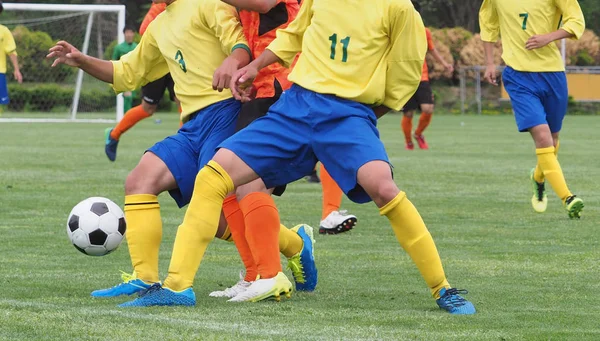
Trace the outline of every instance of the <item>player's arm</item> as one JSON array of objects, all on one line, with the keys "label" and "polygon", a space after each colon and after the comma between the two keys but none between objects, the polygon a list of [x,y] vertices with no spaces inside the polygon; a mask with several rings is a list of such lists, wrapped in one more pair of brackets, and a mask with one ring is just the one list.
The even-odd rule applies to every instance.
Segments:
[{"label": "player's arm", "polygon": [[215,72],[213,76],[213,89],[218,90],[220,93],[224,88],[228,88],[230,83],[231,77],[235,71],[242,67],[246,66],[251,60],[251,52],[245,36],[235,8],[225,3],[218,0],[204,1],[199,9],[201,14],[202,19],[220,41],[222,51],[228,56],[221,65]]},{"label": "player's arm", "polygon": [[421,80],[422,69],[427,49],[425,29],[421,17],[414,9],[410,2],[396,1],[390,3],[387,18],[383,18],[390,40],[391,45],[387,63],[385,98],[382,105],[398,112],[415,92]]},{"label": "player's arm", "polygon": [[228,4],[237,8],[245,10],[258,12],[263,14],[269,12],[278,2],[278,0],[221,0]]},{"label": "player's arm", "polygon": [[486,69],[484,79],[491,84],[497,85],[496,66],[494,60],[494,47],[500,36],[500,30],[498,14],[493,4],[492,0],[484,0],[480,9],[479,16],[479,20],[481,31],[480,33],[484,46],[486,65]]},{"label": "player's arm", "polygon": [[88,56],[82,53],[72,45],[65,41],[60,41],[54,46],[49,49],[49,53],[46,58],[54,58],[53,67],[63,64],[70,66],[79,68],[94,77],[108,83],[113,83],[113,67],[111,62]]},{"label": "player's arm", "polygon": [[11,32],[7,29],[5,29],[4,38],[3,36],[4,44],[4,52],[8,55],[11,62],[13,66],[13,75],[15,79],[18,83],[22,83],[22,75],[18,63],[18,56],[16,50],[16,44],[13,37]]},{"label": "player's arm", "polygon": [[453,72],[455,70],[454,69],[453,65],[446,62],[444,58],[440,55],[439,51],[434,47],[433,49],[429,50],[429,51],[437,62],[443,65],[445,69],[449,71],[449,72]]},{"label": "player's arm", "polygon": [[272,41],[261,55],[245,67],[237,71],[232,77],[230,87],[235,98],[244,101],[248,100],[248,90],[261,69],[277,62],[286,67],[290,67],[297,55],[302,49],[303,35],[307,28],[310,24],[312,15],[312,6],[313,0],[304,0],[297,17],[289,24],[287,28],[277,30],[276,39]]},{"label": "player's arm", "polygon": [[581,9],[577,0],[555,0],[556,5],[562,13],[562,20],[563,24],[561,28],[551,33],[531,36],[526,43],[526,48],[529,50],[540,48],[560,39],[571,38],[579,39],[585,31],[585,20]]}]

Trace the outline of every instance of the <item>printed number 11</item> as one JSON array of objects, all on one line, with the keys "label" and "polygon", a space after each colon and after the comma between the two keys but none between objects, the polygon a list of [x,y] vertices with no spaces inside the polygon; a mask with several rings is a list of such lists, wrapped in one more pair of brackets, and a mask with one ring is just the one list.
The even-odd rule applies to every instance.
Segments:
[{"label": "printed number 11", "polygon": [[[343,45],[343,49],[342,62],[347,62],[348,56],[348,47],[350,42],[350,38],[349,36],[339,41]],[[331,44],[331,50],[330,59],[335,60],[337,41],[337,34],[334,33],[334,34],[329,37],[329,39],[332,43]]]}]

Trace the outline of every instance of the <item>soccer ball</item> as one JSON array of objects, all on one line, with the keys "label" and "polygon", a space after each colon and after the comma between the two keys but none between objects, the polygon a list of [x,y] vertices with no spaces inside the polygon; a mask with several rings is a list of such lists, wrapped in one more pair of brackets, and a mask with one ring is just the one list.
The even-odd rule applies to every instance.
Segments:
[{"label": "soccer ball", "polygon": [[91,197],[80,202],[73,208],[69,215],[66,228],[69,239],[76,249],[87,255],[94,256],[103,256],[115,250],[121,242],[125,234],[126,228],[126,224],[123,212],[120,207],[110,200],[102,197]]}]

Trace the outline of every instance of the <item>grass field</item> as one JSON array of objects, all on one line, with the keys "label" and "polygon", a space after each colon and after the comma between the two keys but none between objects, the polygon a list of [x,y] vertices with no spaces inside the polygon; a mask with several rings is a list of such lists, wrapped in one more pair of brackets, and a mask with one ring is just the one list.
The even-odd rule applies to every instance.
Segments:
[{"label": "grass field", "polygon": [[[570,221],[555,195],[550,191],[548,212],[536,215],[530,207],[529,171],[536,161],[529,136],[517,133],[512,117],[436,116],[427,135],[432,150],[405,152],[397,115],[383,118],[379,126],[395,169],[395,179],[419,209],[437,242],[451,284],[466,289],[479,312],[473,316],[452,316],[439,310],[407,255],[400,249],[385,218],[379,217],[373,204],[357,205],[345,200],[342,206],[359,216],[359,226],[350,233],[334,236],[317,236],[316,254],[320,277],[316,293],[298,293],[281,303],[231,304],[207,296],[210,291],[235,283],[241,264],[232,244],[216,241],[210,246],[196,279],[197,307],[189,308],[120,309],[115,306],[127,299],[96,300],[88,296],[91,290],[114,285],[120,280],[118,270],[131,270],[126,244],[109,256],[98,258],[84,256],[70,245],[64,228],[71,207],[88,196],[105,196],[123,204],[123,181],[146,147],[174,131],[177,126],[175,114],[162,114],[162,125],[146,120],[121,139],[117,163],[109,163],[103,152],[103,125],[84,124],[0,124],[0,340],[246,340],[265,339],[288,340],[596,340],[600,339],[599,309],[600,303],[600,254],[598,231],[600,212],[599,117],[567,117],[559,157],[571,189],[585,200],[586,208],[581,221]],[[321,186],[300,182],[289,186],[285,196],[277,200],[283,222],[290,226],[303,222],[317,227],[320,217]],[[164,242],[161,251],[161,273],[166,274],[175,233],[183,214],[165,193],[160,198],[164,223]]]}]

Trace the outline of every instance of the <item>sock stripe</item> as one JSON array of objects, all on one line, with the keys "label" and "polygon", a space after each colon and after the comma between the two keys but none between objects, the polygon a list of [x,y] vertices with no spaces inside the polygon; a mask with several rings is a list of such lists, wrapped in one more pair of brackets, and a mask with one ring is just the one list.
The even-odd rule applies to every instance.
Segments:
[{"label": "sock stripe", "polygon": [[226,178],[221,174],[221,172],[214,167],[209,164],[208,164],[205,166],[210,168],[220,176],[224,179]]},{"label": "sock stripe", "polygon": [[149,205],[155,205],[160,203],[157,201],[154,202],[148,202],[132,203],[127,203],[123,206],[132,206]]}]

